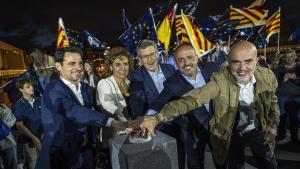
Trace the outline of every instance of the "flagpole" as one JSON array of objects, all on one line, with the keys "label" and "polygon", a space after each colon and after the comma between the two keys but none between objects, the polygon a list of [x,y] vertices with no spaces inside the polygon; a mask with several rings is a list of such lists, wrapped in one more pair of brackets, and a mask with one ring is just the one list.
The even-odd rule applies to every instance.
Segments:
[{"label": "flagpole", "polygon": [[[159,45],[160,47],[160,43],[158,37],[157,29],[154,18],[151,6],[150,9],[149,7],[150,12],[154,27],[156,35],[158,47]],[[164,58],[163,56],[161,57],[162,61],[161,59],[162,63],[165,63]]]},{"label": "flagpole", "polygon": [[265,42],[264,47],[264,56],[266,59],[266,46],[267,44]]},{"label": "flagpole", "polygon": [[[277,47],[277,51],[279,55],[280,52],[280,26],[279,29],[278,36]],[[279,7],[279,12],[281,16],[281,7]]]}]

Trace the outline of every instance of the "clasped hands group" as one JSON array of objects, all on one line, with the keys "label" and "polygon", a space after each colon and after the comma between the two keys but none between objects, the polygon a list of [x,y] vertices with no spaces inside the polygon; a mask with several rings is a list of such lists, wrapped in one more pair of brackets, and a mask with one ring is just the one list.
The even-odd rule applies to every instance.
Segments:
[{"label": "clasped hands group", "polygon": [[155,130],[156,125],[164,120],[163,116],[160,114],[156,114],[158,115],[149,116],[145,116],[139,117],[134,120],[130,120],[126,122],[122,121],[113,120],[112,125],[112,127],[117,129],[119,130],[123,130],[130,135],[135,137],[142,138],[146,138],[149,136],[155,136]]}]

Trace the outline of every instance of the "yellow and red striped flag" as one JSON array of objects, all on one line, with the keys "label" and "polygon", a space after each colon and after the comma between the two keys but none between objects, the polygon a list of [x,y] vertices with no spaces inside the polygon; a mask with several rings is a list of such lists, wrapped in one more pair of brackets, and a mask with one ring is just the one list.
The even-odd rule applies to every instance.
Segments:
[{"label": "yellow and red striped flag", "polygon": [[164,19],[157,31],[157,34],[159,42],[163,44],[166,52],[168,51],[171,35],[171,30],[175,15],[177,7],[177,2],[171,10],[170,10],[168,14]]},{"label": "yellow and red striped flag", "polygon": [[200,57],[209,52],[209,51],[213,49],[213,45],[205,38],[203,34],[196,25],[192,24],[187,16],[182,12],[181,14],[182,20],[183,22],[187,33],[190,41],[196,52],[199,57]]},{"label": "yellow and red striped flag", "polygon": [[66,31],[63,23],[62,18],[59,18],[58,25],[58,34],[57,45],[57,49],[65,47],[68,47],[69,45],[69,43]]},{"label": "yellow and red striped flag", "polygon": [[241,8],[243,9],[235,8],[231,7],[230,10],[230,18],[231,20],[235,19],[239,19],[242,20],[246,18],[251,21],[253,22],[253,26],[263,25],[263,22],[265,18],[266,18],[268,14],[268,10],[264,10],[258,7],[249,9],[247,8]]},{"label": "yellow and red striped flag", "polygon": [[183,22],[182,19],[181,15],[177,15],[175,18],[175,27],[176,33],[178,40],[178,44],[185,43],[190,43],[189,37],[188,36]]},{"label": "yellow and red striped flag", "polygon": [[281,32],[280,31],[280,9],[278,10],[269,18],[268,19],[266,22],[267,36],[266,38],[268,42],[269,40],[269,39],[273,34]]}]

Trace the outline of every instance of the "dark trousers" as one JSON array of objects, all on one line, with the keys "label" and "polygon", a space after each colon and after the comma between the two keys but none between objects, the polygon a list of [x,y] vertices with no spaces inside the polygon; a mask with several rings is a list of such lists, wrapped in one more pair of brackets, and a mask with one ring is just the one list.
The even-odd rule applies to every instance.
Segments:
[{"label": "dark trousers", "polygon": [[289,127],[291,136],[291,140],[294,141],[298,140],[298,133],[299,123],[298,116],[300,105],[300,103],[295,100],[290,100],[285,103],[285,111],[288,113],[289,117]]},{"label": "dark trousers", "polygon": [[3,162],[4,169],[17,169],[17,159],[16,146],[13,146],[13,147],[3,150],[0,151],[0,157],[2,158],[2,162]]},{"label": "dark trousers", "polygon": [[186,137],[184,142],[185,144],[185,148],[187,152],[187,160],[188,168],[191,169],[204,169],[204,159],[205,149],[206,145],[209,145],[209,132],[194,116],[190,115],[187,117],[188,121],[188,126],[187,128],[183,128],[185,133],[186,133]]},{"label": "dark trousers", "polygon": [[264,136],[262,131],[260,130],[254,130],[252,131],[241,136],[241,135],[237,133],[233,133],[233,136],[232,136],[228,154],[224,165],[222,166],[216,166],[217,169],[244,169],[245,167],[245,146],[247,145],[249,146],[254,157],[255,158],[258,169],[277,169],[277,164],[275,156],[273,152],[272,152],[267,144],[264,144]]},{"label": "dark trousers", "polygon": [[182,138],[179,124],[178,123],[179,118],[177,118],[173,120],[168,122],[163,123],[158,126],[158,130],[159,130],[164,133],[176,139],[177,147],[177,151],[178,161],[179,169],[185,169],[185,157],[186,153],[184,147],[184,143],[182,140]]}]

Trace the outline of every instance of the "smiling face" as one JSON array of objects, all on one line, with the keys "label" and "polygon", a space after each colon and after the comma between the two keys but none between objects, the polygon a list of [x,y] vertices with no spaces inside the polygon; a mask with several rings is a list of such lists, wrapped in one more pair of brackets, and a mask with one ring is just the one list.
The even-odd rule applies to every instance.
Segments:
[{"label": "smiling face", "polygon": [[112,65],[111,67],[113,74],[114,77],[119,79],[123,79],[127,77],[129,72],[129,60],[127,56],[121,56],[119,57],[118,57],[114,60]]},{"label": "smiling face", "polygon": [[253,74],[256,67],[256,65],[258,61],[257,55],[257,51],[254,45],[249,42],[243,41],[239,41],[241,42],[238,42],[230,49],[229,56],[228,60],[231,73],[237,81],[243,84],[247,84],[250,80]]},{"label": "smiling face", "polygon": [[55,63],[56,69],[60,72],[60,76],[65,79],[71,82],[72,83],[77,83],[81,76],[81,73],[83,69],[83,65],[81,57],[79,53],[76,53],[66,52],[64,56],[64,59],[62,63],[58,63],[58,62]]},{"label": "smiling face", "polygon": [[181,46],[180,48],[176,49],[174,57],[178,68],[181,73],[188,77],[190,77],[194,80],[196,76],[198,59],[196,54],[194,50],[191,46]]},{"label": "smiling face", "polygon": [[159,55],[157,50],[152,46],[149,46],[143,49],[139,49],[138,52],[138,57],[141,63],[146,69],[147,70],[153,72],[157,72],[159,69],[158,62],[157,58],[158,60]]}]

